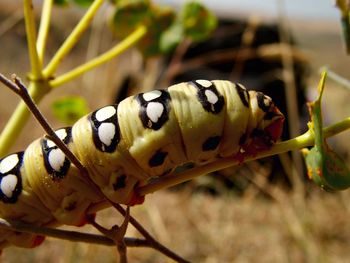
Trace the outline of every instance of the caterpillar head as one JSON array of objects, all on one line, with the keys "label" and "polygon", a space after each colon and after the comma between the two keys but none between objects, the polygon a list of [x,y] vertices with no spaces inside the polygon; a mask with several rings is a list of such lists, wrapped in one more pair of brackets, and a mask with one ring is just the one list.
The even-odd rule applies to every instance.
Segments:
[{"label": "caterpillar head", "polygon": [[249,119],[247,132],[244,137],[241,141],[241,147],[240,154],[244,156],[255,155],[259,152],[267,150],[280,138],[282,131],[284,119],[284,116],[275,105],[270,97],[263,94],[264,93],[253,91],[249,91],[251,107],[251,113]]}]

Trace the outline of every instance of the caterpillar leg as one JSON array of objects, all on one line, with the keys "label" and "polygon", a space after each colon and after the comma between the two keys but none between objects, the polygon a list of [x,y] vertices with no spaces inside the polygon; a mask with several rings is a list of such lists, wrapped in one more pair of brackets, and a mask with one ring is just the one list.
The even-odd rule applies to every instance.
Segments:
[{"label": "caterpillar leg", "polygon": [[[248,124],[248,128],[249,132],[243,134],[240,139],[239,144],[240,148],[238,152],[235,156],[240,162],[243,162],[244,158],[248,156],[254,156],[258,153],[270,149],[273,144],[280,138],[282,131],[284,119],[285,119],[283,115],[268,96],[266,96],[261,93],[252,92],[250,97],[254,97],[252,104],[252,111],[255,115],[260,116],[258,115],[264,116],[258,121],[252,117]],[[256,124],[252,126],[251,123],[253,123],[256,122]]]},{"label": "caterpillar leg", "polygon": [[0,255],[1,253],[1,249],[5,248],[12,245],[25,248],[32,248],[36,247],[40,245],[44,242],[45,238],[45,236],[31,234],[27,233],[23,233],[14,231],[0,231],[1,238],[0,247]]},{"label": "caterpillar leg", "polygon": [[107,229],[98,224],[94,219],[91,219],[90,223],[98,230],[106,236],[113,240],[115,243],[117,247],[121,257],[126,257],[126,246],[124,242],[124,237],[126,233],[127,227],[129,223],[130,217],[130,206],[127,206],[126,212],[123,223],[119,226],[115,225],[111,229]]},{"label": "caterpillar leg", "polygon": [[129,200],[128,206],[132,206],[136,205],[141,204],[144,202],[145,198],[145,196],[142,196],[140,195],[136,192],[134,192],[131,197],[130,202]]}]

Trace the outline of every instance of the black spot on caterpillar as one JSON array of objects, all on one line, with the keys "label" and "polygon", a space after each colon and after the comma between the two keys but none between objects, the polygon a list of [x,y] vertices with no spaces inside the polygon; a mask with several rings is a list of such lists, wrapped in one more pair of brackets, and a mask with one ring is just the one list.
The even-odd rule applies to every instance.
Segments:
[{"label": "black spot on caterpillar", "polygon": [[212,136],[214,137],[210,137],[203,143],[202,148],[203,151],[208,151],[215,150],[218,146],[220,142],[221,136]]},{"label": "black spot on caterpillar", "polygon": [[116,191],[119,189],[121,189],[125,187],[126,183],[126,175],[122,175],[118,177],[117,178],[116,182],[113,185],[113,190]]},{"label": "black spot on caterpillar", "polygon": [[[134,199],[134,190],[137,185],[144,184],[151,178],[161,176],[188,162],[199,166],[202,161],[211,162],[224,157],[233,157],[242,158],[268,148],[280,137],[284,117],[274,105],[270,98],[254,91],[247,91],[242,85],[220,80],[197,80],[191,82],[174,85],[164,90],[155,90],[126,98],[117,105],[106,106],[95,111],[77,121],[72,127],[59,129],[55,132],[87,169],[89,177],[107,198],[115,203],[128,204]],[[60,149],[50,140],[44,137],[31,143],[25,151],[10,155],[0,160],[0,217],[7,219],[17,219],[37,225],[44,225],[55,220],[61,224],[80,225],[84,222],[87,209],[103,199],[69,161]],[[19,234],[6,230],[0,229],[0,248],[10,244],[29,248],[43,238],[29,234]]]},{"label": "black spot on caterpillar", "polygon": [[160,150],[159,150],[150,158],[149,162],[149,166],[151,167],[155,167],[163,164],[164,161],[168,153],[166,152],[164,152]]}]

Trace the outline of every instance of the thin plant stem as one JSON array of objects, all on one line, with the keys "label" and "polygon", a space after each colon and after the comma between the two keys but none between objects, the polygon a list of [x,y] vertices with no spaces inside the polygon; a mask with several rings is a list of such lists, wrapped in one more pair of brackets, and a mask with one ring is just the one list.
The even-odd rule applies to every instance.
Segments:
[{"label": "thin plant stem", "polygon": [[[140,187],[136,190],[139,195],[144,195],[155,192],[155,191],[182,183],[189,180],[201,175],[209,173],[232,166],[239,164],[238,160],[234,158],[224,158],[214,162],[201,166],[196,167],[186,171],[180,173],[174,174],[160,178],[157,180],[144,186]],[[295,138],[275,144],[269,151],[259,153],[255,156],[248,157],[243,161],[245,162],[270,156],[278,154],[289,151],[295,150],[313,145],[314,141],[314,136],[312,132],[309,131]],[[323,129],[325,138],[333,136],[337,134],[346,130],[350,129],[350,117]]]},{"label": "thin plant stem", "polygon": [[[327,69],[328,80],[329,79],[330,79],[339,85],[349,90],[350,90],[350,81],[347,79],[343,77],[331,70]],[[323,68],[319,71],[323,72],[324,70],[324,68]]]},{"label": "thin plant stem", "polygon": [[[1,157],[7,154],[18,137],[21,131],[23,131],[25,125],[30,116],[30,112],[27,107],[25,103],[21,100],[14,111],[3,130],[0,136],[0,157]],[[42,88],[45,84],[41,82],[30,82],[29,86],[28,91],[32,99],[36,102],[41,100],[44,96],[46,94],[45,89]]]},{"label": "thin plant stem", "polygon": [[27,106],[38,121],[45,131],[49,136],[56,144],[60,149],[65,149],[65,153],[67,157],[82,173],[87,174],[87,172],[85,168],[75,156],[59,138],[57,135],[53,136],[55,133],[43,115],[40,111],[31,97],[23,83],[15,76],[13,76],[15,84],[6,78],[0,73],[0,81],[21,97],[26,106]]},{"label": "thin plant stem", "polygon": [[[36,35],[35,19],[32,0],[24,0],[24,14],[26,33],[28,46],[28,50],[31,66],[31,71],[30,76],[31,82],[28,90],[31,97],[35,102],[40,101],[49,90],[47,83],[43,78],[42,71],[42,63],[39,57],[36,44],[37,38],[36,40],[37,33]],[[4,128],[0,136],[0,157],[6,154],[14,143],[20,132],[23,128],[30,115],[30,113],[27,108],[24,102],[22,100],[16,108],[14,112]]]},{"label": "thin plant stem", "polygon": [[43,75],[47,78],[50,78],[55,72],[60,63],[63,59],[70,51],[80,39],[81,35],[87,30],[91,23],[93,18],[100,7],[103,4],[104,0],[95,0],[91,5],[85,14],[58,50],[43,71]]},{"label": "thin plant stem", "polygon": [[39,59],[40,59],[41,63],[43,63],[45,51],[47,40],[49,29],[51,18],[52,8],[53,4],[53,0],[45,0],[43,3],[42,11],[41,15],[41,19],[40,23],[38,36],[37,43],[36,47],[37,47]]},{"label": "thin plant stem", "polygon": [[127,247],[124,241],[124,237],[126,232],[130,217],[130,207],[128,206],[126,210],[126,214],[124,218],[124,220],[121,226],[114,226],[110,229],[107,229],[97,223],[94,218],[90,220],[90,224],[103,234],[112,240],[113,240],[118,250],[119,256],[119,262],[122,263],[127,263]]},{"label": "thin plant stem", "polygon": [[28,47],[28,51],[31,65],[31,78],[36,79],[41,79],[42,75],[42,65],[39,58],[36,45],[36,37],[35,16],[33,10],[33,5],[32,0],[24,0],[24,12],[25,24]]},{"label": "thin plant stem", "polygon": [[[115,245],[114,241],[109,238],[105,236],[75,231],[71,231],[51,228],[43,226],[36,226],[13,220],[7,220],[0,218],[0,228],[28,233],[41,235],[56,238],[77,242],[82,242],[102,245],[113,246]],[[148,241],[144,239],[125,237],[123,240],[126,246],[131,247],[151,247]]]},{"label": "thin plant stem", "polygon": [[[188,261],[184,259],[163,245],[159,242],[152,236],[148,233],[148,232],[136,219],[131,216],[129,220],[132,225],[140,232],[145,239],[151,243],[151,247],[155,249],[161,253],[176,261],[177,262],[187,263]],[[120,205],[116,204],[112,204],[112,206],[124,216],[126,215],[126,212]]]},{"label": "thin plant stem", "polygon": [[20,80],[19,78],[15,77],[14,78],[15,82],[18,88],[17,92],[14,90],[17,94],[21,96],[22,100],[26,103],[27,106],[43,128],[48,135],[49,138],[54,141],[54,142],[60,149],[64,149],[64,152],[67,157],[79,170],[83,175],[87,175],[87,173],[88,173],[86,169],[77,158],[69,149],[63,142],[55,133],[55,132],[52,128],[48,123],[46,119],[40,111],[37,106],[28,93],[26,88]]},{"label": "thin plant stem", "polygon": [[[64,230],[60,229],[56,229],[44,226],[35,226],[31,224],[28,224],[14,220],[7,220],[0,218],[0,228],[16,231],[46,236],[75,242],[81,242],[94,244],[101,245],[111,246],[115,246],[115,242],[111,239],[105,236],[75,231]],[[152,242],[146,239],[135,238],[129,237],[124,237],[123,241],[127,247],[146,247],[155,249],[159,252],[164,252],[157,249],[159,247],[154,247]],[[185,263],[189,261],[184,260],[180,257],[170,257],[174,260],[178,262],[183,262]]]},{"label": "thin plant stem", "polygon": [[50,81],[50,86],[53,88],[61,85],[69,81],[102,64],[112,59],[120,54],[124,52],[133,45],[139,40],[146,34],[147,30],[145,26],[141,26],[115,46],[109,50],[97,57],[80,66],[79,66],[72,70]]}]

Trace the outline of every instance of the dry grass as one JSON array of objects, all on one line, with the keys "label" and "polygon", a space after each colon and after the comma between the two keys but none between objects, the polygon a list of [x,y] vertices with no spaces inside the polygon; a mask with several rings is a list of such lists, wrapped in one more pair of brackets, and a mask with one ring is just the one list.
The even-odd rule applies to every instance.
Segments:
[{"label": "dry grass", "polygon": [[[301,203],[293,202],[291,193],[286,193],[280,188],[282,198],[277,200],[268,198],[243,199],[233,195],[216,198],[206,195],[189,195],[185,192],[178,193],[162,191],[148,197],[145,204],[132,210],[133,215],[162,242],[192,262],[345,262],[350,256],[350,234],[349,209],[346,201],[350,197],[348,192],[340,194],[329,194],[314,188],[312,194]],[[48,239],[42,246],[34,250],[28,250],[16,248],[7,249],[3,255],[3,262],[102,262],[116,262],[116,249],[94,245],[79,244],[52,239]],[[129,256],[130,262],[167,262],[166,258],[151,249],[134,248],[129,250]],[[111,225],[121,220],[112,210],[106,210],[99,215],[98,219],[106,225]],[[135,236],[135,230],[131,228],[127,231],[129,236]]]}]

